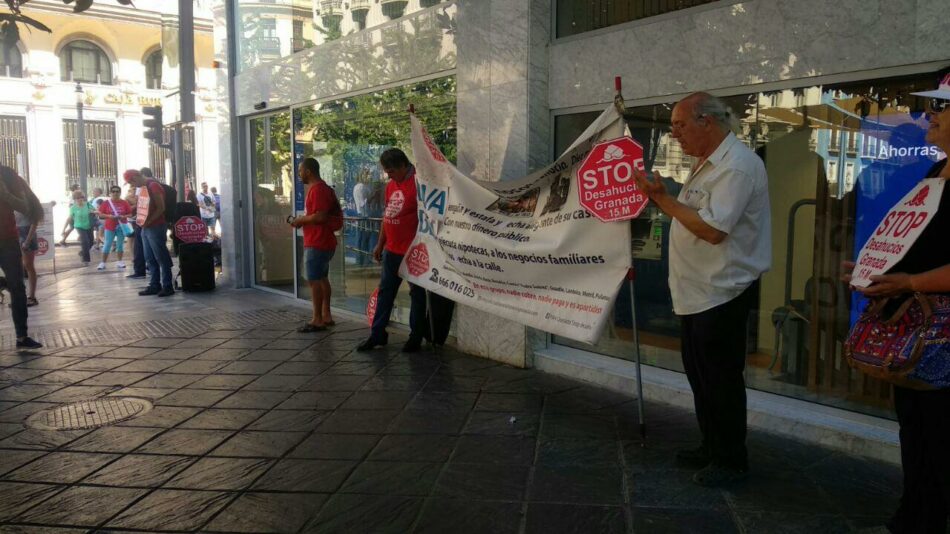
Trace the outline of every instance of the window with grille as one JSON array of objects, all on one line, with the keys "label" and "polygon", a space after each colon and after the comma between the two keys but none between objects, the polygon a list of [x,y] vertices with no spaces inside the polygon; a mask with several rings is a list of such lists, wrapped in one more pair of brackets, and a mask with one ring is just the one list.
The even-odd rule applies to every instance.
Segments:
[{"label": "window with grille", "polygon": [[0,45],[0,76],[9,77],[15,77],[19,78],[23,76],[22,54],[15,43],[3,42]]},{"label": "window with grille", "polygon": [[0,115],[0,163],[17,171],[22,177],[29,179],[26,119],[24,117],[16,116],[6,116]]},{"label": "window with grille", "polygon": [[107,121],[84,121],[85,147],[79,147],[78,130],[77,120],[63,119],[64,152],[67,186],[80,183],[79,150],[84,149],[86,154],[87,168],[87,183],[90,191],[97,186],[106,191],[112,185],[117,184],[118,180],[115,123]]},{"label": "window with grille", "polygon": [[60,53],[61,77],[62,81],[70,81],[108,85],[113,85],[111,60],[99,46],[89,41],[79,40],[67,44]]},{"label": "window with grille", "polygon": [[615,25],[709,3],[717,0],[556,0],[556,36],[560,38]]}]

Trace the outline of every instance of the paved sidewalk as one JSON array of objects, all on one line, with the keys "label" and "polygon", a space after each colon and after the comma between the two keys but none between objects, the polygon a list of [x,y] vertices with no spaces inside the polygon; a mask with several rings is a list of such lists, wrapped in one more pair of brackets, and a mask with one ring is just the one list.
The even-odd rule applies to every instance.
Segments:
[{"label": "paved sidewalk", "polygon": [[[399,354],[403,336],[395,335],[389,348],[365,354],[351,350],[368,333],[361,323],[341,321],[330,333],[298,334],[293,330],[304,311],[285,299],[254,291],[220,291],[210,295],[177,295],[149,311],[136,296],[127,296],[134,286],[115,276],[76,274],[49,288],[58,300],[83,302],[84,308],[47,298],[36,312],[39,336],[56,344],[38,354],[0,353],[0,532],[116,531],[486,533],[847,532],[881,523],[893,509],[900,489],[899,469],[756,432],[749,436],[754,474],[748,482],[728,490],[700,489],[673,462],[674,451],[697,440],[693,414],[661,404],[647,404],[649,436],[645,443],[638,437],[635,400],[538,371],[515,369],[445,349],[441,353]],[[42,430],[24,426],[30,415],[68,403],[107,397],[141,397],[155,404],[147,413],[112,425],[83,430]],[[114,314],[102,293],[104,283],[131,302]],[[92,326],[74,320],[81,309],[97,315],[104,323]],[[76,417],[99,417],[107,412],[87,405]]]}]

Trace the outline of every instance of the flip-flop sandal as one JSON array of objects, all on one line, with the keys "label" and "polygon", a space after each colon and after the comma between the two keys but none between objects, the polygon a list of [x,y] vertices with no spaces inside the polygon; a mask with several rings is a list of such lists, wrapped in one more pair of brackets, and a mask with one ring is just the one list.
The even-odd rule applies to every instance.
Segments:
[{"label": "flip-flop sandal", "polygon": [[28,307],[32,307],[38,305],[38,303],[37,299],[33,297],[29,297],[28,299],[27,297],[27,305]]},{"label": "flip-flop sandal", "polygon": [[308,333],[324,331],[326,330],[326,326],[319,325],[315,325],[308,323],[296,329],[298,333]]}]

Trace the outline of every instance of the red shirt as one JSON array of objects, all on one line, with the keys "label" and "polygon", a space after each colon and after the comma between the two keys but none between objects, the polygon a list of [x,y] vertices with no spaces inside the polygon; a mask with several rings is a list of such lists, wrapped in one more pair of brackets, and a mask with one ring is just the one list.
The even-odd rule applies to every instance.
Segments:
[{"label": "red shirt", "polygon": [[[324,181],[318,180],[308,189],[305,205],[307,215],[311,215],[317,212],[326,212],[330,214],[336,214],[339,206],[335,193]],[[321,223],[303,225],[304,247],[325,251],[335,250],[337,246],[337,240],[328,220]]]},{"label": "red shirt", "polygon": [[404,255],[408,249],[415,236],[418,224],[418,211],[416,194],[415,172],[414,167],[401,183],[391,179],[387,185],[385,194],[386,204],[383,220],[383,227],[386,239],[385,250],[400,255]]},{"label": "red shirt", "polygon": [[[126,217],[132,214],[132,209],[128,202],[122,199],[118,200],[113,200],[109,199],[101,203],[99,207],[99,213],[107,215],[117,215],[123,218],[120,222],[127,222]],[[120,221],[113,219],[103,219],[105,229],[111,231],[115,231]],[[113,204],[115,208],[115,213],[112,209]]]}]

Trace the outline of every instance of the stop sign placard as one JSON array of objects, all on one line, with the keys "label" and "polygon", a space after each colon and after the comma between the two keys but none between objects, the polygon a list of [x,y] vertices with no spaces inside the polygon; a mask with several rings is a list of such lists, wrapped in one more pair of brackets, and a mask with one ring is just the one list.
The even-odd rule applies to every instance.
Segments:
[{"label": "stop sign placard", "polygon": [[628,136],[597,143],[576,171],[580,204],[604,223],[636,218],[646,206],[649,199],[637,186],[634,177],[634,169],[643,170],[643,147]]},{"label": "stop sign placard", "polygon": [[175,236],[184,243],[199,243],[204,241],[208,234],[207,226],[200,218],[192,216],[187,216],[179,219],[176,223],[174,229]]}]

